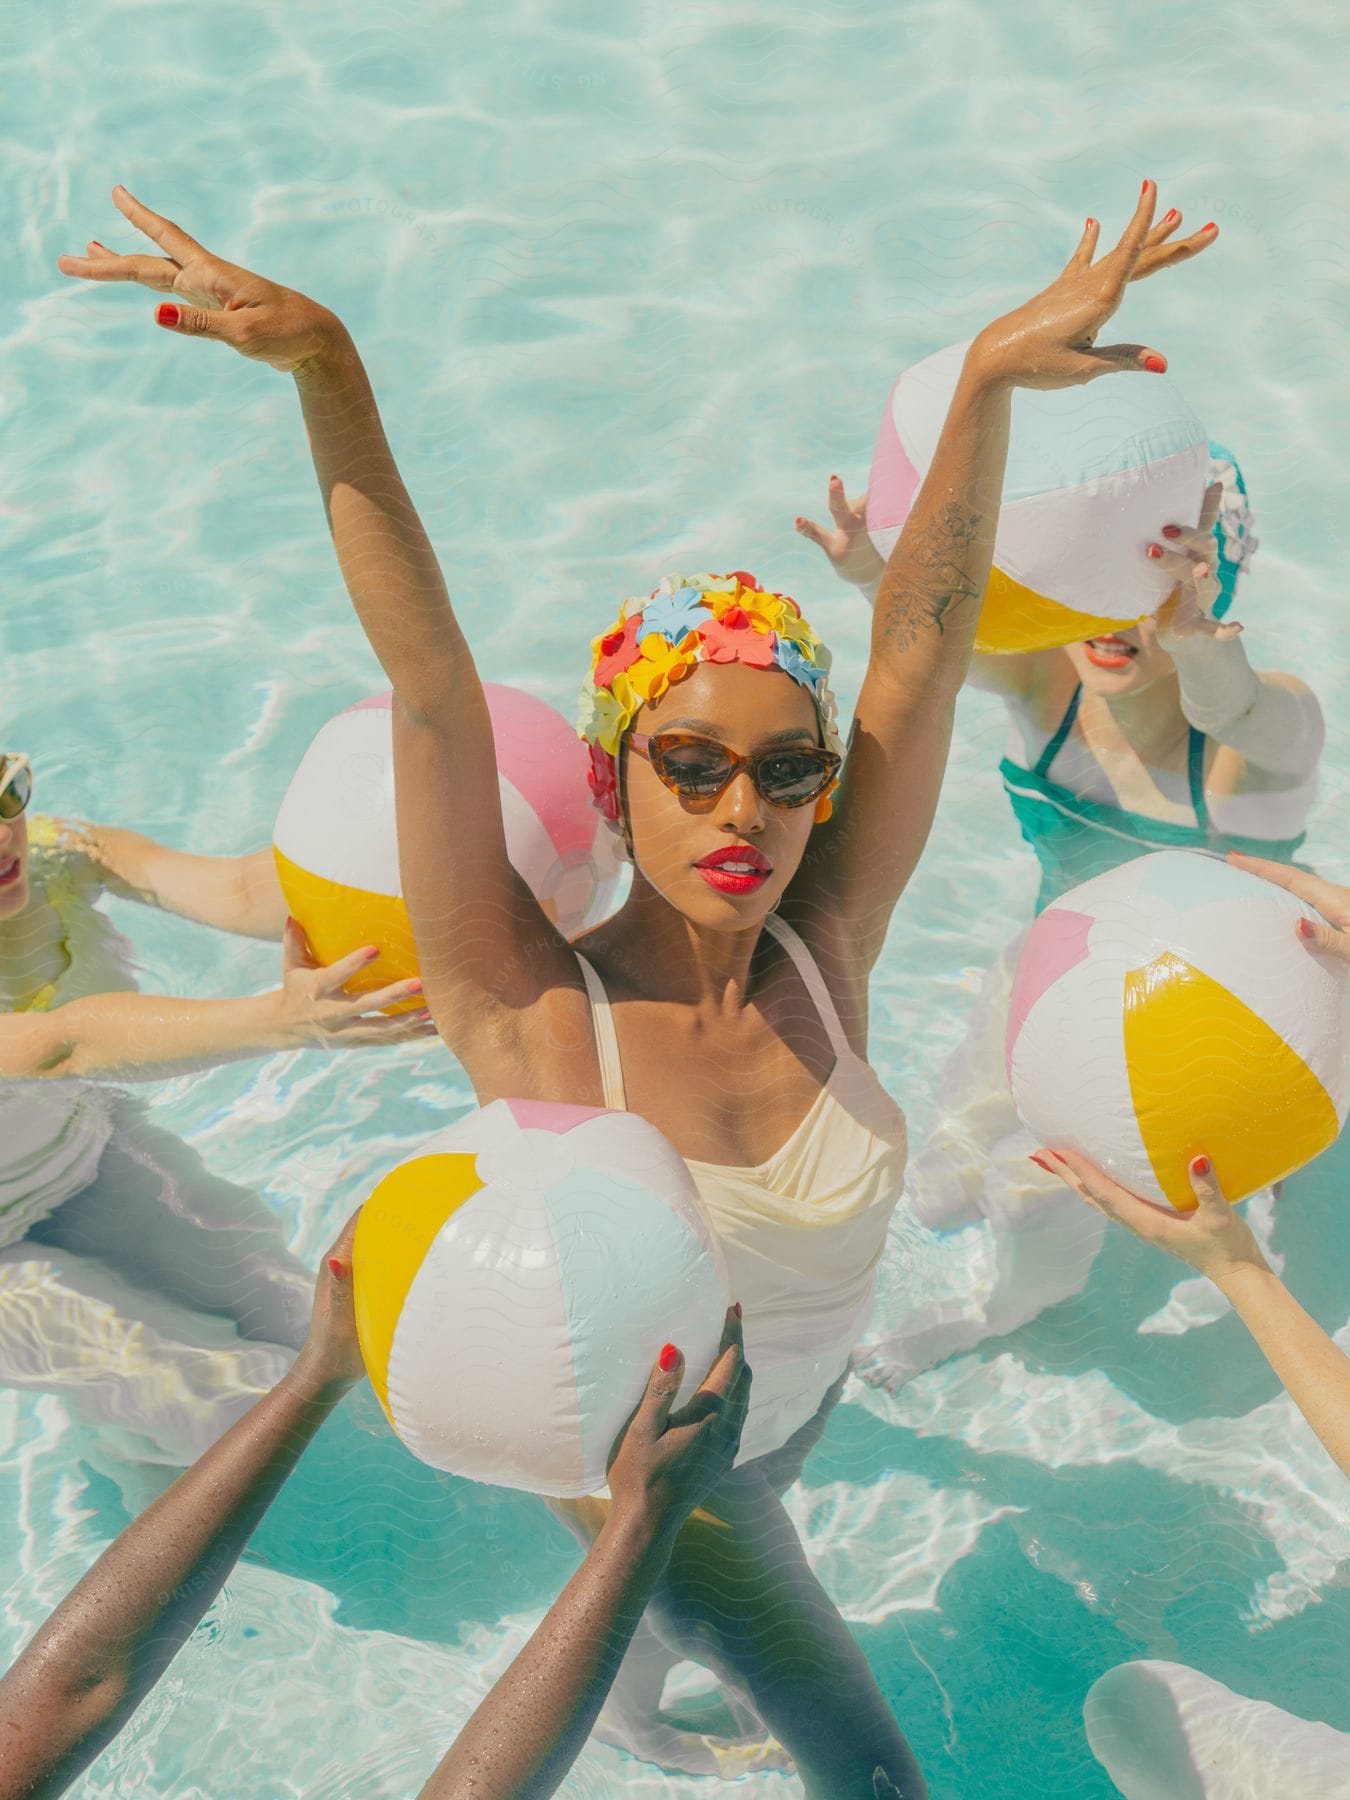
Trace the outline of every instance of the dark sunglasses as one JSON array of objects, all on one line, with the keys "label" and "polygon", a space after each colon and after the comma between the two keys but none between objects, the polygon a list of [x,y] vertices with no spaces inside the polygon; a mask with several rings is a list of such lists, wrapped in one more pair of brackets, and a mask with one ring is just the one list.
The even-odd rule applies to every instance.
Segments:
[{"label": "dark sunglasses", "polygon": [[714,802],[743,769],[747,772],[758,794],[768,803],[782,807],[797,807],[822,797],[834,783],[843,759],[838,754],[820,747],[779,748],[744,756],[713,740],[673,730],[648,736],[633,734],[625,740],[631,749],[645,758],[664,785],[685,800]]},{"label": "dark sunglasses", "polygon": [[22,815],[30,801],[32,790],[31,764],[27,756],[21,753],[0,753],[0,820],[13,820]]}]

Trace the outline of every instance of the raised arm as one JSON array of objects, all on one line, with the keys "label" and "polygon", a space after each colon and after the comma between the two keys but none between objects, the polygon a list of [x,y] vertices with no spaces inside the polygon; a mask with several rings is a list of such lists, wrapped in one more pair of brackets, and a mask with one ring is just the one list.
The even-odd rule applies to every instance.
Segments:
[{"label": "raised arm", "polygon": [[1253,670],[1246,656],[1238,621],[1214,619],[1211,611],[1220,592],[1212,533],[1222,496],[1220,483],[1209,487],[1200,520],[1192,529],[1173,524],[1162,529],[1165,542],[1149,546],[1149,552],[1178,583],[1157,617],[1158,644],[1171,655],[1178,674],[1182,709],[1189,723],[1209,737],[1239,752],[1253,768],[1294,780],[1307,780],[1316,772],[1326,735],[1321,707],[1313,692],[1293,675]]},{"label": "raised arm", "polygon": [[309,1335],[294,1365],[279,1383],[119,1535],[46,1622],[0,1683],[0,1800],[53,1800],[90,1764],[129,1719],[209,1608],[263,1515],[319,1427],[363,1372],[350,1300],[350,1259],[353,1219],[330,1251],[319,1277]]},{"label": "raised arm", "polygon": [[347,994],[343,984],[378,953],[369,945],[330,966],[317,965],[299,928],[292,921],[286,929],[282,986],[260,995],[218,1000],[126,993],[94,995],[72,1001],[48,1012],[0,1014],[0,1077],[56,1079],[75,1076],[146,1080],[245,1058],[301,1048],[350,1048],[395,1044],[435,1033],[425,1015],[411,1011],[387,1016],[379,1009],[413,997],[420,989],[415,977],[357,997]]},{"label": "raised arm", "polygon": [[287,907],[270,849],[238,856],[207,856],[171,849],[132,829],[79,822],[67,823],[62,842],[86,858],[91,877],[118,895],[234,934],[270,940],[282,939],[287,917]]},{"label": "raised arm", "polygon": [[878,586],[870,651],[834,817],[819,832],[785,905],[818,937],[825,919],[868,968],[880,952],[892,910],[920,855],[930,829],[946,763],[956,695],[966,676],[999,517],[1013,388],[1072,386],[1115,371],[1166,369],[1161,355],[1137,344],[1096,345],[1097,334],[1118,308],[1130,282],[1192,257],[1214,240],[1213,227],[1172,244],[1179,215],[1173,213],[1151,229],[1157,190],[1145,181],[1136,211],[1116,247],[1095,262],[1099,226],[1091,219],[1066,269],[1043,293],[981,331],[970,347],[930,468]]},{"label": "raised arm", "polygon": [[560,983],[576,981],[574,960],[507,858],[490,719],[477,670],[451,605],[436,557],[395,465],[360,357],[341,322],[323,306],[212,255],[180,229],[117,188],[112,197],[123,214],[157,244],[163,255],[119,256],[92,242],[85,257],[61,257],[63,272],[94,281],[130,281],[179,298],[160,305],[157,322],[179,335],[210,338],[295,377],[321,490],[342,572],[358,616],[395,692],[394,749],[401,873],[428,1001],[443,1034],[473,1070],[473,1048],[485,1035],[499,1043],[503,1024]]},{"label": "raised arm", "polygon": [[1268,1265],[1247,1224],[1224,1198],[1207,1157],[1197,1157],[1189,1170],[1196,1210],[1180,1215],[1132,1195],[1076,1153],[1045,1150],[1034,1159],[1059,1176],[1087,1202],[1146,1241],[1175,1256],[1212,1280],[1232,1305],[1320,1441],[1343,1472],[1350,1476],[1350,1359],[1299,1303]]},{"label": "raised arm", "polygon": [[519,1655],[472,1715],[418,1800],[542,1800],[555,1791],[587,1739],[650,1595],[666,1566],[676,1534],[700,1498],[732,1468],[750,1392],[750,1371],[744,1363],[739,1315],[729,1310],[720,1354],[701,1389],[678,1414],[670,1411],[685,1372],[682,1356],[654,1369],[643,1401],[619,1442],[609,1473],[611,1502],[606,1520],[585,1559]]}]

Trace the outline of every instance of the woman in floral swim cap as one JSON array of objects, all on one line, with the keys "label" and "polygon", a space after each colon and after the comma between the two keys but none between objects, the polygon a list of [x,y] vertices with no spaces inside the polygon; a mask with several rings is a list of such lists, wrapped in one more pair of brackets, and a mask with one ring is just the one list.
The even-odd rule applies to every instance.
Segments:
[{"label": "woman in floral swim cap", "polygon": [[[976,335],[924,489],[880,583],[869,661],[842,770],[837,765],[823,655],[792,602],[738,575],[673,579],[628,605],[595,645],[581,728],[592,746],[596,795],[631,848],[635,878],[626,904],[573,948],[551,926],[506,857],[490,724],[481,685],[434,554],[396,470],[360,360],[344,327],[325,307],[220,260],[119,188],[115,202],[162,253],[122,258],[97,245],[61,267],[88,280],[136,280],[167,295],[158,322],[183,335],[213,338],[295,376],[330,525],[352,601],[392,683],[402,876],[431,1013],[485,1103],[502,1096],[631,1107],[661,1129],[687,1160],[745,1306],[754,1388],[739,1465],[682,1533],[647,1616],[670,1651],[709,1664],[790,1753],[810,1795],[924,1794],[923,1776],[862,1654],[811,1570],[778,1494],[795,1476],[848,1363],[844,1330],[865,1317],[871,1275],[904,1167],[903,1117],[866,1063],[868,977],[931,823],[990,560],[1015,386],[1072,386],[1113,370],[1166,367],[1146,346],[1095,343],[1131,281],[1197,254],[1213,232],[1171,243],[1172,223],[1153,225],[1155,186],[1148,181],[1119,244],[1098,260],[1095,221],[1050,287]],[[731,1771],[737,1748],[676,1732],[653,1717],[639,1751]],[[640,1654],[626,1701],[649,1674],[653,1712],[663,1665]],[[578,1529],[596,1530],[602,1500],[578,1508]]]}]

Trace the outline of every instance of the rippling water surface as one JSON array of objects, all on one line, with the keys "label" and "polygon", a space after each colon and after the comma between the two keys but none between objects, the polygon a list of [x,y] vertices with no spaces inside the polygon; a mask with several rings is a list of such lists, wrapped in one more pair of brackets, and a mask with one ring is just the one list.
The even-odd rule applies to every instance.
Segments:
[{"label": "rippling water surface", "polygon": [[[342,596],[289,385],[215,347],[157,336],[148,294],[76,290],[53,264],[92,235],[130,246],[106,193],[117,179],[224,253],[322,297],[352,324],[484,671],[570,706],[585,644],[615,605],[669,568],[743,566],[800,596],[835,648],[845,703],[861,670],[868,618],[790,528],[796,511],[819,511],[831,469],[860,484],[889,378],[1050,278],[1089,211],[1118,228],[1143,176],[1222,241],[1201,265],[1131,296],[1126,335],[1161,345],[1201,416],[1244,456],[1263,539],[1244,612],[1254,656],[1313,677],[1327,702],[1332,740],[1309,855],[1346,874],[1345,430],[1345,25],[1326,4],[994,8],[960,0],[905,6],[607,5],[180,6],[106,3],[25,11],[0,62],[6,116],[0,391],[9,455],[0,735],[31,749],[53,808],[137,825],[185,848],[237,851],[263,843],[290,770],[321,721],[380,680]],[[1109,1796],[1082,1730],[1082,1698],[1098,1673],[1137,1655],[1187,1662],[1237,1689],[1349,1731],[1346,1491],[1233,1318],[1197,1314],[1177,1266],[1112,1236],[1082,1296],[889,1395],[854,1384],[791,1504],[942,1797]],[[130,1729],[83,1781],[83,1796],[407,1795],[574,1565],[570,1543],[523,1497],[471,1489],[413,1464],[359,1399],[327,1427],[199,1634]],[[311,1262],[378,1173],[471,1097],[442,1051],[374,1058],[280,1057],[160,1085],[157,1112],[223,1173],[260,1189]],[[874,1058],[922,1132],[935,1066],[958,1039],[983,966],[1028,913],[1035,882],[997,787],[998,706],[967,697],[933,843],[894,927],[876,982]],[[58,1401],[0,1394],[2,1655],[12,1653],[135,1504],[141,1472],[116,1467]],[[1274,1228],[1291,1286],[1332,1330],[1347,1325],[1345,1158],[1341,1149],[1289,1185]],[[204,995],[268,983],[273,952],[115,905],[154,986]],[[891,1310],[956,1289],[981,1246],[899,1226],[882,1290]],[[597,1747],[578,1762],[569,1793],[713,1794],[721,1784],[660,1777]],[[767,1775],[740,1785],[767,1798],[793,1789]]]}]

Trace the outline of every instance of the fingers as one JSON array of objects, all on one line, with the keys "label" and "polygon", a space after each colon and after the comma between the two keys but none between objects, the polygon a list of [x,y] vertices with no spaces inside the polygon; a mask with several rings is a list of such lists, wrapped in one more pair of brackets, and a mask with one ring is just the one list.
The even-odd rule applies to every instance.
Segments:
[{"label": "fingers", "polygon": [[179,302],[164,302],[156,309],[155,322],[161,328],[177,335],[212,338],[239,349],[245,341],[248,316],[247,310],[212,310]]},{"label": "fingers", "polygon": [[1173,207],[1149,230],[1146,241],[1146,248],[1154,248],[1163,243],[1177,230],[1181,222],[1182,214]]},{"label": "fingers", "polygon": [[[321,990],[326,994],[334,994],[356,975],[369,966],[379,955],[378,946],[367,945],[357,949],[326,967]],[[287,925],[287,941],[289,941],[292,926],[298,932],[300,928],[292,919]],[[310,967],[317,966],[317,960],[311,960]]]},{"label": "fingers", "polygon": [[661,1351],[650,1375],[646,1390],[629,1428],[640,1432],[646,1441],[654,1442],[663,1435],[684,1375],[685,1361],[677,1346],[668,1343]]},{"label": "fingers", "polygon": [[1137,344],[1100,345],[1072,353],[1081,367],[1081,379],[1090,380],[1105,374],[1129,371],[1157,374],[1166,373],[1167,362],[1162,353],[1149,346]]},{"label": "fingers", "polygon": [[1304,917],[1298,920],[1296,928],[1301,939],[1310,950],[1327,953],[1344,962],[1350,962],[1350,935],[1328,924],[1321,918],[1311,919]]},{"label": "fingers", "polygon": [[421,978],[413,977],[361,995],[360,1002],[364,1011],[377,1012],[403,1001],[420,997],[422,990]]},{"label": "fingers", "polygon": [[1198,1219],[1209,1219],[1212,1223],[1226,1221],[1229,1214],[1229,1204],[1223,1194],[1211,1162],[1207,1155],[1200,1153],[1193,1158],[1187,1168],[1190,1185],[1196,1201]]},{"label": "fingers", "polygon": [[849,501],[841,478],[837,474],[830,477],[827,489],[827,504],[836,526],[847,533],[857,529],[864,523],[866,496],[856,502]]},{"label": "fingers", "polygon": [[713,1394],[724,1400],[734,1387],[744,1366],[742,1323],[738,1310],[734,1305],[727,1310],[719,1352],[708,1374],[698,1391],[700,1395]]},{"label": "fingers", "polygon": [[1114,249],[1104,261],[1119,262],[1122,282],[1128,279],[1144,249],[1153,220],[1157,195],[1156,184],[1149,178],[1143,182],[1136,209]]},{"label": "fingers", "polygon": [[1035,1159],[1056,1173],[1083,1199],[1111,1218],[1142,1237],[1156,1237],[1159,1223],[1176,1216],[1173,1208],[1163,1209],[1130,1192],[1076,1151],[1043,1149]]},{"label": "fingers", "polygon": [[57,258],[58,269],[64,274],[81,279],[100,282],[133,282],[156,291],[172,291],[180,267],[175,261],[143,254],[122,256],[106,251],[101,245],[102,255],[62,255]]},{"label": "fingers", "polygon": [[1134,266],[1130,279],[1137,281],[1192,258],[1208,248],[1218,237],[1218,227],[1211,222],[1196,232],[1174,243],[1148,244]]},{"label": "fingers", "polygon": [[325,1254],[323,1263],[335,1277],[340,1279],[350,1274],[355,1233],[361,1209],[357,1207]]},{"label": "fingers", "polygon": [[1231,851],[1226,859],[1233,865],[1266,880],[1305,901],[1334,923],[1340,923],[1350,912],[1350,891],[1313,874],[1286,864]]},{"label": "fingers", "polygon": [[[283,973],[287,974],[319,966],[304,930],[293,917],[288,916],[283,935]],[[364,951],[358,954],[365,955]]]},{"label": "fingers", "polygon": [[829,534],[817,523],[799,514],[794,521],[796,531],[817,545],[828,554],[830,554]]},{"label": "fingers", "polygon": [[1207,485],[1197,530],[1206,534],[1212,533],[1220,511],[1224,490],[1222,482],[1214,482]]},{"label": "fingers", "polygon": [[1098,244],[1100,233],[1100,224],[1097,219],[1090,217],[1086,220],[1083,233],[1066,266],[1067,269],[1085,268],[1091,265]]},{"label": "fingers", "polygon": [[196,240],[171,221],[156,213],[135,199],[123,185],[119,184],[112,190],[112,201],[130,222],[180,264],[208,254]]}]

